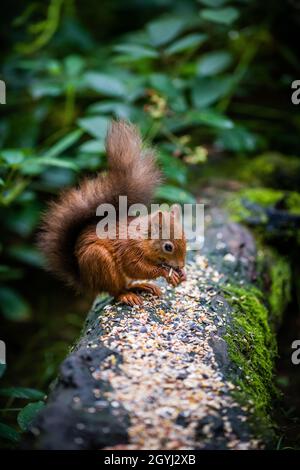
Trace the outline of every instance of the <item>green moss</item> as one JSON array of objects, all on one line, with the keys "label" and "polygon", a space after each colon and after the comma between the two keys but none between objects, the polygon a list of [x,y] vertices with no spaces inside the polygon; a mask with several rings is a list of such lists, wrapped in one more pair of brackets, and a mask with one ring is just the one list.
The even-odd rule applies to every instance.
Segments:
[{"label": "green moss", "polygon": [[243,180],[252,184],[254,182],[259,185],[268,186],[283,189],[297,189],[299,186],[300,162],[298,157],[285,155],[274,152],[267,152],[254,158],[241,168],[240,173],[240,178]]},{"label": "green moss", "polygon": [[292,281],[290,264],[287,259],[277,254],[272,250],[272,263],[270,267],[270,274],[271,282],[269,298],[269,302],[271,310],[272,320],[277,324],[279,323],[282,315],[285,309],[291,298],[291,285]]},{"label": "green moss", "polygon": [[288,195],[287,202],[287,206],[291,214],[300,214],[300,194],[296,192],[290,192]]},{"label": "green moss", "polygon": [[296,156],[291,156],[273,152],[266,152],[250,159],[238,154],[233,156],[227,155],[226,158],[210,159],[204,164],[194,169],[191,176],[195,178],[195,189],[199,189],[199,179],[216,183],[219,179],[224,182],[224,180],[229,181],[235,180],[244,183],[249,186],[266,187],[283,190],[293,190],[297,191],[300,185],[300,159]]},{"label": "green moss", "polygon": [[227,201],[225,203],[225,207],[230,215],[231,220],[235,222],[241,222],[247,220],[250,216],[251,218],[251,211],[247,209],[243,203],[239,193],[235,194],[231,194]]},{"label": "green moss", "polygon": [[226,286],[225,296],[233,308],[233,316],[227,332],[226,339],[228,345],[230,358],[238,368],[239,377],[236,383],[239,387],[235,397],[242,403],[252,403],[254,410],[255,425],[260,422],[270,429],[271,424],[266,417],[271,407],[271,402],[277,391],[273,383],[273,368],[277,350],[275,328],[280,323],[281,317],[291,297],[291,268],[288,260],[279,254],[273,249],[264,246],[258,250],[259,265],[257,269],[269,274],[268,286],[262,285],[258,288],[251,286],[241,288],[233,285]]},{"label": "green moss", "polygon": [[256,236],[257,254],[256,270],[257,274],[257,284],[260,290],[267,293],[265,297],[269,307],[269,321],[274,328],[279,326],[282,316],[291,299],[292,275],[291,264],[290,259],[282,255],[274,248],[266,245],[264,240]]},{"label": "green moss", "polygon": [[254,203],[256,203],[264,207],[272,206],[278,202],[283,196],[283,192],[269,188],[263,188],[257,187],[259,188],[249,188],[241,190],[239,194],[241,198],[245,198]]},{"label": "green moss", "polygon": [[271,428],[271,424],[268,418],[271,405],[271,401],[275,391],[273,383],[273,363],[277,352],[276,345],[275,336],[270,326],[268,316],[268,311],[263,302],[263,296],[261,291],[254,287],[242,288],[231,285],[226,287],[225,294],[226,298],[233,307],[233,316],[225,339],[228,345],[229,353],[230,358],[236,366],[238,371],[238,378],[235,382],[238,387],[234,394],[237,400],[244,405],[250,405],[253,410],[253,418],[256,427],[256,433],[260,432],[257,427],[262,426],[261,432],[265,433]]},{"label": "green moss", "polygon": [[[244,221],[253,215],[253,211],[246,207],[245,202],[246,200],[264,208],[265,207],[275,206],[279,201],[283,201],[283,207],[291,214],[300,215],[300,194],[296,192],[281,191],[270,188],[258,188],[249,188],[243,189],[229,197],[225,204],[233,220],[239,222]],[[266,217],[263,212],[259,213],[255,213],[255,217],[260,217],[262,223],[266,221]]]},{"label": "green moss", "polygon": [[[283,192],[268,188],[247,188],[241,190],[236,193],[230,195],[226,203],[226,207],[233,220],[239,222],[247,220],[249,217],[253,216],[253,211],[249,208],[246,207],[245,200],[263,207],[274,206],[277,202],[283,198],[284,194]],[[254,215],[260,217],[262,223],[266,221],[266,217],[263,212]]]},{"label": "green moss", "polygon": [[273,206],[277,203],[282,200],[284,209],[288,211],[291,214],[300,214],[300,194],[296,192],[292,191],[281,191],[270,188],[250,188],[239,191],[239,197],[246,199],[263,207]]}]

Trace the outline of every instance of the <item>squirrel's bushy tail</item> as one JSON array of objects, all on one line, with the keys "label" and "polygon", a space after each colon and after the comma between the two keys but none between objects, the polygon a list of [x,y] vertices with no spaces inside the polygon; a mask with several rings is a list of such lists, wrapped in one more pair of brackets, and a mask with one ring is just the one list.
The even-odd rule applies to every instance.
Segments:
[{"label": "squirrel's bushy tail", "polygon": [[153,196],[153,192],[160,180],[160,173],[155,164],[154,152],[150,149],[143,149],[141,137],[136,127],[124,121],[113,121],[110,126],[106,141],[106,149],[108,161],[108,173],[99,175],[92,179],[85,179],[78,187],[64,191],[56,202],[52,202],[44,217],[38,240],[38,245],[46,257],[48,269],[57,275],[70,285],[78,288],[79,278],[78,267],[74,251],[77,238],[83,228],[92,222],[97,222],[96,215],[96,208],[103,203],[111,203],[117,210],[120,195],[127,196],[128,206],[135,203],[149,204]]}]

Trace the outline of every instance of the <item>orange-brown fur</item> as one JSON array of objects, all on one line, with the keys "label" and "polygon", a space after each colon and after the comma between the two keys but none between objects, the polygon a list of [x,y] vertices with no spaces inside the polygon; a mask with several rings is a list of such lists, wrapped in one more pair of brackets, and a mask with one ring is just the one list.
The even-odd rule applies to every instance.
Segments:
[{"label": "orange-brown fur", "polygon": [[[128,196],[128,206],[135,203],[149,204],[155,188],[160,180],[160,174],[155,165],[153,150],[143,150],[140,136],[135,127],[130,124],[121,121],[112,123],[107,137],[108,173],[98,175],[95,179],[85,179],[78,188],[73,188],[63,192],[57,202],[53,202],[45,216],[39,240],[39,246],[46,256],[49,269],[73,287],[87,289],[94,293],[105,291],[129,305],[141,304],[142,300],[136,291],[143,290],[159,296],[160,292],[159,287],[146,283],[135,283],[134,280],[154,279],[163,275],[174,287],[186,278],[183,270],[185,259],[185,238],[173,239],[173,228],[179,223],[176,216],[172,212],[170,221],[171,229],[169,240],[173,246],[173,253],[167,253],[163,251],[164,240],[147,239],[142,232],[138,239],[122,239],[117,236],[122,227],[118,226],[116,239],[98,239],[96,232],[96,208],[102,203],[110,203],[117,209],[120,195]],[[163,214],[159,212],[157,226],[160,231]],[[151,215],[147,219],[148,230],[153,222]]]}]

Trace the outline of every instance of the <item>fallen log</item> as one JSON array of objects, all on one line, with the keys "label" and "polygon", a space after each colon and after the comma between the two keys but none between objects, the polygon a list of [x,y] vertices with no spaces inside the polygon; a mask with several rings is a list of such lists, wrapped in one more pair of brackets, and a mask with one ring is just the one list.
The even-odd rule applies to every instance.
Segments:
[{"label": "fallen log", "polygon": [[272,424],[271,407],[274,390],[273,379],[273,366],[276,353],[275,326],[287,300],[288,286],[272,276],[275,265],[284,261],[266,249],[257,250],[253,235],[240,224],[230,222],[224,212],[212,209],[207,217],[204,250],[189,253],[186,282],[174,289],[160,281],[164,294],[159,300],[146,294],[144,306],[132,308],[112,303],[110,298],[96,300],[89,314],[81,336],[70,354],[61,365],[59,375],[51,391],[46,405],[31,426],[27,446],[38,449],[255,449],[272,445],[274,434]]}]

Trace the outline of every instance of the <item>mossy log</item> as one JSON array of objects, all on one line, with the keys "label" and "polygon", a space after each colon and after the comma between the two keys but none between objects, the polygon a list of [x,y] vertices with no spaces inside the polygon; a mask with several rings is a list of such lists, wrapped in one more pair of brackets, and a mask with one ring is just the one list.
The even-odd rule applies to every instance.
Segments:
[{"label": "mossy log", "polygon": [[204,248],[199,252],[189,252],[186,282],[174,289],[160,281],[164,294],[159,300],[146,294],[144,307],[131,308],[113,303],[109,298],[96,300],[89,314],[81,336],[70,354],[61,365],[59,375],[50,393],[46,406],[39,414],[31,426],[26,446],[39,449],[256,449],[274,445],[274,434],[271,415],[274,395],[273,367],[276,354],[276,327],[288,297],[287,276],[278,277],[278,273],[289,268],[278,255],[261,247],[257,249],[255,241],[249,230],[237,223],[229,221],[223,211],[211,209],[208,216]]}]

